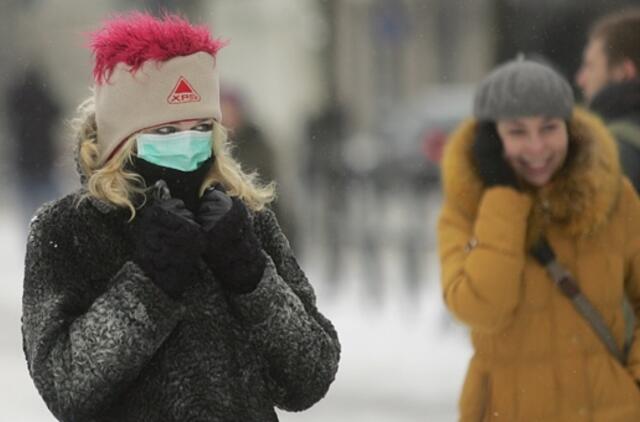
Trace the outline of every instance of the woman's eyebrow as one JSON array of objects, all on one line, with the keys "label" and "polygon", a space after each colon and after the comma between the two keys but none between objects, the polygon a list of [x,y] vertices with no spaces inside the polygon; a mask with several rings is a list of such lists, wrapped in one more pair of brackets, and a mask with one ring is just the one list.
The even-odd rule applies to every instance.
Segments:
[{"label": "woman's eyebrow", "polygon": [[211,119],[204,119],[197,121],[192,124],[192,127],[207,123],[212,123],[213,120]]}]

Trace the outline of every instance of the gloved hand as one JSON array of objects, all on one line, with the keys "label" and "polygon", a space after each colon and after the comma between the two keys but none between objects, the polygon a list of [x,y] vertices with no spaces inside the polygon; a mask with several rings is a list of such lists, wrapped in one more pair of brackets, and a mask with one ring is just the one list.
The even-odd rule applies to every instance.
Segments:
[{"label": "gloved hand", "polygon": [[152,198],[150,203],[141,209],[134,220],[134,260],[152,280],[159,287],[170,296],[177,299],[186,289],[194,284],[197,278],[197,263],[201,256],[204,248],[204,236],[202,228],[195,222],[193,214],[185,208],[183,201],[173,198],[165,197]]},{"label": "gloved hand", "polygon": [[197,221],[203,228],[207,232],[211,231],[218,222],[232,207],[232,200],[221,185],[217,185],[207,189],[202,197],[196,218]]},{"label": "gloved hand", "polygon": [[493,122],[482,122],[478,124],[475,138],[472,147],[472,152],[478,174],[484,183],[486,187],[501,186],[511,187],[517,190],[520,188],[517,176],[509,164],[505,161],[503,146]]},{"label": "gloved hand", "polygon": [[247,208],[241,200],[235,197],[231,198],[219,189],[212,189],[204,195],[197,218],[201,225],[205,228],[206,246],[204,253],[205,260],[218,280],[226,290],[241,294],[253,291],[261,279],[266,263],[266,259],[262,251],[260,243],[253,230]]}]

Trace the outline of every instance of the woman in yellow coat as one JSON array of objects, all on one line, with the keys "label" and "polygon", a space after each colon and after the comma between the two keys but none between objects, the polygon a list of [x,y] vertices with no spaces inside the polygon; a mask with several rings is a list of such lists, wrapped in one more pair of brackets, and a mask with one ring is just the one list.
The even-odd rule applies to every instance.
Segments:
[{"label": "woman in yellow coat", "polygon": [[614,337],[618,347],[622,349],[625,335],[623,299],[626,294],[637,316],[640,312],[640,202],[631,185],[621,174],[615,144],[599,119],[575,107],[572,91],[565,79],[547,66],[522,59],[499,66],[479,85],[474,104],[474,118],[462,123],[448,143],[443,161],[444,202],[438,229],[444,300],[451,312],[471,329],[474,351],[460,400],[460,421],[640,422],[640,341],[633,341],[625,363],[619,363],[589,325],[529,251],[543,237],[547,239],[559,262],[575,277],[584,295],[594,305]]}]

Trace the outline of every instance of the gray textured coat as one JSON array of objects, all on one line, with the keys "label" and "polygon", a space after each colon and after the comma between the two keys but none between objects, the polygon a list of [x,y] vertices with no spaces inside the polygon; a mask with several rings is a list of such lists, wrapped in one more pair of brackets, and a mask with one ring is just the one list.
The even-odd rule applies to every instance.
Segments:
[{"label": "gray textured coat", "polygon": [[337,371],[340,347],[334,327],[316,309],[314,292],[297,262],[271,211],[267,210],[253,214],[253,226],[267,259],[267,266],[256,290],[243,296],[225,292],[203,261],[199,268],[200,279],[179,302],[171,299],[152,282],[132,260],[132,231],[125,212],[93,199],[77,202],[81,192],[76,192],[42,208],[32,223],[27,247],[22,318],[24,348],[30,373],[38,390],[54,415],[61,421],[209,421],[276,422],[275,406],[288,410],[301,410],[309,407],[325,395]]}]

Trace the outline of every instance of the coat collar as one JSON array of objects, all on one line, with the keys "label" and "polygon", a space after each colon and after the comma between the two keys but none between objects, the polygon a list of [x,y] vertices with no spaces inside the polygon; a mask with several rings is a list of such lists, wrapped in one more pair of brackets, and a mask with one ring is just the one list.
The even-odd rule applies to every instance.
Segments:
[{"label": "coat collar", "polygon": [[89,194],[87,198],[91,204],[99,211],[104,214],[108,214],[117,211],[118,207],[108,202]]},{"label": "coat collar", "polygon": [[601,90],[593,99],[590,105],[590,109],[607,121],[623,118],[636,117],[640,117],[640,77],[632,80],[610,84]]},{"label": "coat collar", "polygon": [[[569,123],[572,145],[570,151],[571,159],[550,184],[540,189],[528,192],[533,198],[533,207],[529,217],[528,232],[528,243],[534,242],[552,225],[561,227],[573,236],[587,236],[595,232],[608,221],[621,192],[622,180],[617,148],[613,139],[599,118],[580,108],[575,108]],[[461,124],[451,136],[447,144],[442,162],[443,186],[446,201],[471,219],[475,218],[484,188],[474,168],[471,147],[474,137],[477,121],[472,118]]]}]

